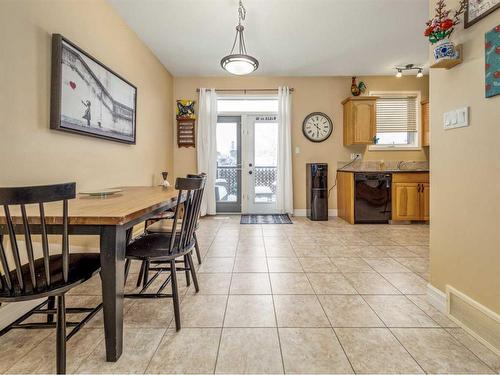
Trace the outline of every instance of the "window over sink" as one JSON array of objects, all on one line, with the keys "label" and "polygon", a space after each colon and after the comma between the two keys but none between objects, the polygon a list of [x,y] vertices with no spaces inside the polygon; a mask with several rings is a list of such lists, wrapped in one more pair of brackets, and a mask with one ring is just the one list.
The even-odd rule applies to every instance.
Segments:
[{"label": "window over sink", "polygon": [[376,132],[377,144],[368,147],[372,150],[408,150],[420,148],[420,102],[420,92],[401,92],[397,91],[391,92],[386,91],[382,92],[370,92],[371,95],[380,97],[376,102]]}]

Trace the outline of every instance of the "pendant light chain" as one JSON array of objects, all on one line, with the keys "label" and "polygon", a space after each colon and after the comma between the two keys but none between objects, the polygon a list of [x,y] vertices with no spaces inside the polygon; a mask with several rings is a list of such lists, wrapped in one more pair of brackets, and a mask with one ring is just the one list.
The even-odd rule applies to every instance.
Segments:
[{"label": "pendant light chain", "polygon": [[239,25],[241,25],[241,21],[244,20],[245,20],[246,14],[246,9],[243,5],[242,0],[239,0],[239,6],[238,10],[239,16]]},{"label": "pendant light chain", "polygon": [[238,47],[238,53],[241,54],[247,54],[243,33],[244,28],[242,24],[242,21],[244,21],[246,17],[246,9],[243,5],[242,0],[239,0],[239,6],[238,11],[239,19],[238,24],[236,27],[237,32],[236,33],[235,37],[230,54],[233,54],[237,43],[239,44]]}]

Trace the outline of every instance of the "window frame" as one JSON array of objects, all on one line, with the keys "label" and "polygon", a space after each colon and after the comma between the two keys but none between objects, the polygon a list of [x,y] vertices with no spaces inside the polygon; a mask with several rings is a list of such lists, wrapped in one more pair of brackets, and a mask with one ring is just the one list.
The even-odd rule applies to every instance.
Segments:
[{"label": "window frame", "polygon": [[[416,95],[417,106],[416,117],[416,122],[417,128],[416,135],[416,139],[414,144],[404,145],[400,144],[396,145],[381,144],[377,144],[369,145],[368,148],[371,151],[413,151],[417,151],[422,150],[421,129],[422,131],[421,116],[421,91],[392,91],[386,90],[384,91],[370,91],[369,94],[371,96],[376,96],[393,94],[398,95]],[[376,135],[377,133],[377,127],[376,129]]]},{"label": "window frame", "polygon": [[[261,95],[263,94],[229,94],[217,94],[217,100],[276,100],[278,103],[278,98],[277,94]],[[278,115],[279,108],[275,111],[222,111],[217,107],[217,114],[221,116],[225,116],[240,115],[246,114],[251,115],[255,114],[264,115],[270,114],[274,115]]]}]

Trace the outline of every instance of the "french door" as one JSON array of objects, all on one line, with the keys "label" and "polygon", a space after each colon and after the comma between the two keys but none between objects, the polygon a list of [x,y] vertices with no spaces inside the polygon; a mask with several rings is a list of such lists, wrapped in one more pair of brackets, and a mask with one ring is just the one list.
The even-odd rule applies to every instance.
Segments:
[{"label": "french door", "polygon": [[241,116],[218,116],[216,132],[217,158],[217,164],[215,185],[216,211],[224,213],[235,212],[241,212],[242,208],[242,195],[241,140]]},{"label": "french door", "polygon": [[242,114],[238,116],[219,116],[217,127],[217,167],[216,192],[217,212],[236,212],[260,214],[277,213],[276,204],[276,196],[278,185],[277,177],[278,173],[278,127],[277,116],[273,114],[264,115],[256,114]]}]

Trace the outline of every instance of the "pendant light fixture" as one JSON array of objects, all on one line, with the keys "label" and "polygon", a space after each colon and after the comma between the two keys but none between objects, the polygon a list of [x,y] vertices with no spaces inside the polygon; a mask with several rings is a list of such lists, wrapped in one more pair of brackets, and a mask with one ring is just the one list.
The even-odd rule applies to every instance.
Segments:
[{"label": "pendant light fixture", "polygon": [[220,62],[222,68],[232,74],[239,75],[245,75],[251,73],[257,69],[259,65],[259,63],[257,59],[247,54],[243,33],[244,29],[242,22],[246,16],[246,10],[243,5],[241,0],[240,0],[238,9],[239,17],[239,21],[236,27],[236,34],[230,54],[222,58],[221,63]]}]

